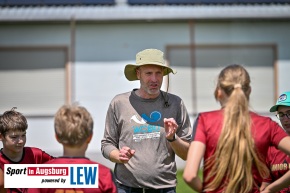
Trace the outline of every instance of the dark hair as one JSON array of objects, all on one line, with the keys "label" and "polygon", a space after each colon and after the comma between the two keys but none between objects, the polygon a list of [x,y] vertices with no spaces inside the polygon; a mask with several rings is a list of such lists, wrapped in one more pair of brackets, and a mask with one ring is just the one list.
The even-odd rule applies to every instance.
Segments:
[{"label": "dark hair", "polygon": [[13,107],[11,110],[7,111],[4,112],[0,117],[0,131],[1,135],[5,136],[7,132],[11,130],[14,131],[26,131],[28,127],[27,120],[23,114],[19,112],[15,111],[16,107]]}]

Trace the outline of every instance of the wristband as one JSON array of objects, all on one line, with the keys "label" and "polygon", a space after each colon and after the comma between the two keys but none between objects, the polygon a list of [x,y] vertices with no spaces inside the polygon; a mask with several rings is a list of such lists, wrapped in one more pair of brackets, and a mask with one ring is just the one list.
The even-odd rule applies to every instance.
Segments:
[{"label": "wristband", "polygon": [[167,139],[166,137],[167,141],[172,142],[174,142],[176,140],[175,135],[174,133],[173,139]]}]

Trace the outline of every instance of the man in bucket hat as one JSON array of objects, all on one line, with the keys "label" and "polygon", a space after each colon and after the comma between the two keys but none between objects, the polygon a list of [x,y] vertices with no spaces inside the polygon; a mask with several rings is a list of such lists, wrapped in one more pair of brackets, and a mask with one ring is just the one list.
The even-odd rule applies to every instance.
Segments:
[{"label": "man in bucket hat", "polygon": [[[288,155],[287,155],[283,152],[273,147],[272,147],[268,150],[267,163],[268,164],[271,174],[271,178],[272,182],[278,179],[282,176],[288,171],[290,170],[290,159]],[[290,136],[290,91],[281,94],[278,99],[275,105],[270,108],[270,112],[276,112],[276,116],[279,120],[282,126],[286,133]],[[290,187],[289,187],[280,191],[280,193],[284,193],[288,192],[290,193]]]},{"label": "man in bucket hat", "polygon": [[136,69],[142,66],[150,64],[159,66],[163,67],[163,76],[165,76],[171,73],[175,74],[176,72],[171,68],[166,65],[163,56],[163,52],[159,50],[155,49],[147,49],[140,52],[136,55],[136,64],[129,64],[125,66],[125,70],[124,71],[126,78],[130,81],[138,80]]},{"label": "man in bucket hat", "polygon": [[136,64],[127,64],[124,71],[126,77],[129,81],[140,80],[140,88],[115,96],[111,102],[107,112],[105,130],[101,148],[104,157],[115,163],[115,167],[114,172],[116,176],[117,184],[119,193],[176,193],[176,172],[175,153],[185,161],[192,132],[189,116],[182,100],[177,96],[160,90],[164,76],[170,73],[176,73],[173,69],[166,65],[162,51],[155,49],[146,49],[136,54]]}]

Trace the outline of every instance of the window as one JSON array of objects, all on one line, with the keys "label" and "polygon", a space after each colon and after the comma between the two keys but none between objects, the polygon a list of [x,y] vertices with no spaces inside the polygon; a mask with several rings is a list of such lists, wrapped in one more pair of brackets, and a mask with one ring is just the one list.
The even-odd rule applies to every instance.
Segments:
[{"label": "window", "polygon": [[[252,92],[250,96],[250,105],[256,112],[263,113],[267,113],[269,109],[269,105],[274,103],[276,96],[275,84],[276,80],[274,70],[274,63],[276,60],[276,47],[273,45],[197,45],[190,50],[190,46],[167,46],[167,58],[171,66],[177,70],[177,75],[170,75],[170,82],[169,87],[170,91],[179,95],[183,98],[190,114],[194,115],[199,112],[220,108],[220,104],[214,100],[214,92],[218,75],[221,69],[230,64],[241,64],[245,66],[250,75],[251,79]],[[182,84],[185,82],[189,82],[189,84]]]},{"label": "window", "polygon": [[18,110],[26,115],[41,116],[53,115],[58,108],[66,102],[66,74],[65,65],[67,62],[67,49],[63,47],[48,48],[38,47],[33,48],[29,47],[21,48],[8,48],[2,47],[0,50],[0,94],[1,98],[0,103],[1,113],[16,106]]}]

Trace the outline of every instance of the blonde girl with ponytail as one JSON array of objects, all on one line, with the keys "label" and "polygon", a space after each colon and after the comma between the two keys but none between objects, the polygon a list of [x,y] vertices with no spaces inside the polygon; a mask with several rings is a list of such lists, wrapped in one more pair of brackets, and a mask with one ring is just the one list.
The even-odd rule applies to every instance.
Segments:
[{"label": "blonde girl with ponytail", "polygon": [[[195,121],[192,141],[189,150],[183,176],[184,180],[190,187],[198,192],[219,193],[250,193],[259,192],[263,181],[265,181],[269,175],[269,170],[265,163],[268,147],[273,145],[278,148],[281,140],[287,137],[285,133],[276,122],[272,121],[270,118],[261,116],[249,110],[249,101],[251,90],[249,74],[243,66],[235,64],[225,67],[220,73],[214,95],[216,99],[220,104],[222,108],[214,111],[200,113]],[[199,178],[198,173],[202,160],[204,160],[203,169],[203,179]]]}]

